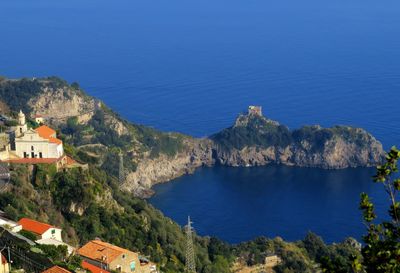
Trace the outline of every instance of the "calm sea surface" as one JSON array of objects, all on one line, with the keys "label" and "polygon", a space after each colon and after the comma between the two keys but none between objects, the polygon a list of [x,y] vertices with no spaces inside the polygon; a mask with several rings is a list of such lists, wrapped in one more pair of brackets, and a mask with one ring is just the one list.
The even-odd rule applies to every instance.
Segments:
[{"label": "calm sea surface", "polygon": [[[400,145],[400,1],[344,0],[331,1],[317,0],[253,0],[249,1],[227,0],[208,0],[196,1],[166,0],[108,1],[104,0],[68,1],[38,0],[1,0],[0,5],[0,75],[12,77],[57,75],[71,81],[78,81],[87,92],[101,99],[129,120],[166,130],[173,130],[197,136],[205,136],[231,125],[237,113],[251,104],[262,105],[266,116],[295,128],[305,124],[319,124],[326,126],[345,124],[366,128],[383,142],[386,149],[395,144]],[[319,233],[328,241],[340,240],[347,235],[359,237],[364,228],[359,224],[360,214],[357,210],[358,194],[364,190],[371,193],[383,207],[385,199],[369,179],[374,170],[362,169],[331,171],[270,166],[263,168],[239,169],[223,168],[201,169],[191,176],[185,176],[172,183],[156,187],[157,195],[150,201],[166,214],[182,224],[187,214],[193,215],[197,231],[201,234],[217,235],[226,240],[233,242],[249,239],[257,235],[280,236],[289,239],[300,239],[308,229]]]}]

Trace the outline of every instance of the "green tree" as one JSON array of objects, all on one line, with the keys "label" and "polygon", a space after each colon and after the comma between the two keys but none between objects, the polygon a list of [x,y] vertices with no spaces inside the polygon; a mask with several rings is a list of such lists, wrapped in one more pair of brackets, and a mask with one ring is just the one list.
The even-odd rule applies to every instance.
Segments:
[{"label": "green tree", "polygon": [[[386,163],[377,167],[377,173],[374,177],[374,182],[383,184],[386,192],[389,196],[390,201],[389,214],[389,220],[377,224],[373,222],[377,216],[374,211],[374,205],[366,193],[361,194],[360,208],[363,212],[363,217],[368,227],[368,232],[363,238],[365,245],[362,250],[363,260],[363,266],[366,272],[400,272],[400,203],[395,199],[400,189],[400,180],[397,175],[398,171],[398,161],[400,157],[400,151],[394,146],[386,156]],[[358,267],[361,267],[358,262]]]},{"label": "green tree", "polygon": [[[365,193],[361,194],[360,208],[363,213],[363,218],[367,228],[367,234],[363,237],[364,245],[361,252],[362,260],[353,256],[353,268],[354,272],[381,273],[389,273],[400,272],[400,203],[396,199],[398,193],[400,189],[400,179],[398,175],[398,161],[400,158],[400,151],[394,146],[386,156],[386,162],[382,165],[377,167],[377,173],[373,178],[374,182],[382,184],[389,197],[390,203],[388,212],[390,216],[383,221],[377,224],[377,216],[375,212],[374,205],[371,201],[370,197]],[[328,261],[324,267],[324,272],[339,272],[338,268],[332,261]]]}]

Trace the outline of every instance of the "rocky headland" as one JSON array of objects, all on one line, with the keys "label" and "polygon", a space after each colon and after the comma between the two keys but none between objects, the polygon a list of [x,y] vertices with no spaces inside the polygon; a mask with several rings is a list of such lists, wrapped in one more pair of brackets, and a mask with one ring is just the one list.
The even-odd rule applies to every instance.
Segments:
[{"label": "rocky headland", "polygon": [[123,152],[125,172],[125,178],[120,187],[141,197],[146,197],[152,194],[151,188],[154,184],[165,182],[191,172],[202,166],[212,166],[216,164],[239,167],[260,166],[270,164],[283,164],[293,166],[326,168],[333,169],[376,166],[384,159],[384,153],[381,143],[363,129],[346,126],[336,126],[329,128],[323,128],[319,126],[305,126],[299,129],[291,130],[287,127],[262,115],[261,108],[253,107],[246,113],[240,114],[232,126],[207,138],[200,139],[177,133],[164,133],[152,128],[132,123],[122,118],[103,103],[82,91],[77,84],[69,84],[57,77],[38,79],[22,79],[18,80],[0,79],[0,103],[8,107],[2,107],[2,114],[11,114],[22,109],[33,118],[37,114],[42,115],[48,123],[59,128],[65,142],[78,147],[78,151],[74,151],[74,156],[98,165],[113,175],[118,176],[119,153]]}]

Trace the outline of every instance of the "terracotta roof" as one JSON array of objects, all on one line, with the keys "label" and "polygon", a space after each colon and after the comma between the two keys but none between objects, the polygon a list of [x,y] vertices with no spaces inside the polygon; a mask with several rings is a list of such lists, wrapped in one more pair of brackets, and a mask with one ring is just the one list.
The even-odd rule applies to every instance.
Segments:
[{"label": "terracotta roof", "polygon": [[85,261],[82,261],[82,266],[83,268],[88,270],[92,272],[93,273],[111,273],[108,271],[93,265]]},{"label": "terracotta roof", "polygon": [[62,157],[60,158],[23,158],[6,160],[0,161],[3,162],[13,163],[24,164],[50,164],[58,162]]},{"label": "terracotta roof", "polygon": [[129,250],[124,249],[105,242],[103,242],[99,240],[92,240],[86,244],[78,250],[79,255],[86,257],[93,260],[101,261],[105,263],[109,263],[119,256],[124,253],[129,252]]},{"label": "terracotta roof", "polygon": [[[1,256],[1,263],[2,265],[6,265],[8,263],[7,260],[3,254],[0,254]],[[93,273],[95,273],[94,271]]]},{"label": "terracotta roof", "polygon": [[48,224],[39,222],[28,218],[23,218],[18,221],[18,222],[22,227],[23,230],[29,231],[40,235],[44,233],[49,229],[54,227]]},{"label": "terracotta roof", "polygon": [[71,165],[77,163],[74,159],[68,156],[66,156],[67,160],[67,165]]},{"label": "terracotta roof", "polygon": [[56,131],[49,127],[45,125],[43,125],[39,127],[34,130],[43,138],[45,138],[47,139],[54,136],[56,133]]},{"label": "terracotta roof", "polygon": [[39,135],[41,137],[49,140],[49,142],[57,144],[62,144],[62,141],[54,136],[56,136],[56,131],[49,127],[45,125],[43,125],[35,129],[35,130]]},{"label": "terracotta roof", "polygon": [[58,144],[62,144],[62,141],[59,139],[51,137],[48,138],[49,142]]},{"label": "terracotta roof", "polygon": [[59,266],[54,266],[42,272],[43,273],[71,273],[71,272]]}]

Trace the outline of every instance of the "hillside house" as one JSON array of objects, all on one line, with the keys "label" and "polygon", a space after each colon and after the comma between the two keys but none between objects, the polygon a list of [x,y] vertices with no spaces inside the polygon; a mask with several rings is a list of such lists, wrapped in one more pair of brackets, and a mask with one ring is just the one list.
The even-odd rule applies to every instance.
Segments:
[{"label": "hillside house", "polygon": [[56,246],[63,245],[67,246],[67,250],[69,254],[73,253],[75,250],[75,248],[63,242],[62,237],[62,229],[53,226],[48,224],[39,222],[28,218],[21,218],[18,223],[22,226],[22,230],[28,231],[35,234],[39,238],[35,241],[37,244],[48,245],[52,245]]},{"label": "hillside house", "polygon": [[110,272],[106,270],[89,263],[88,262],[84,260],[83,262],[82,260],[82,268],[87,270],[91,272],[92,273],[110,273]]},{"label": "hillside house", "polygon": [[18,231],[22,230],[22,226],[19,224],[18,223],[6,218],[5,215],[6,214],[2,211],[0,211],[0,226],[4,228],[13,232],[20,232]]},{"label": "hillside house", "polygon": [[54,266],[52,267],[51,267],[42,272],[43,273],[71,273],[70,271],[59,266]]},{"label": "hillside house", "polygon": [[35,116],[33,117],[36,123],[39,124],[43,124],[45,121],[44,117],[42,115],[38,114],[35,114],[37,115],[33,115]]},{"label": "hillside house", "polygon": [[38,236],[39,239],[53,239],[62,242],[62,238],[61,235],[62,229],[53,226],[48,224],[39,222],[28,218],[21,218],[18,223],[22,226],[22,230],[28,231],[33,233]]},{"label": "hillside house", "polygon": [[7,260],[4,255],[0,253],[1,264],[0,267],[0,273],[9,273],[10,271],[10,266]]},{"label": "hillside house", "polygon": [[139,254],[123,248],[98,240],[92,240],[83,246],[77,251],[84,261],[95,266],[105,270],[111,271],[115,271],[123,273],[129,273],[133,272],[144,273],[153,273],[157,272],[156,266],[149,262],[142,262],[140,259]]},{"label": "hillside house", "polygon": [[264,263],[266,267],[272,267],[270,268],[277,266],[275,265],[279,265],[282,261],[282,260],[279,256],[275,255],[269,255],[265,257],[265,259]]}]

